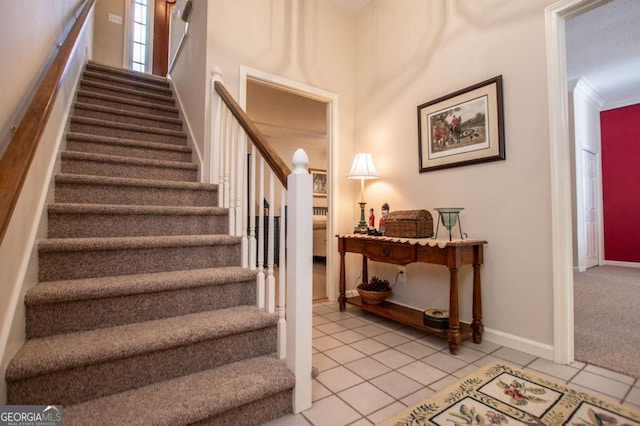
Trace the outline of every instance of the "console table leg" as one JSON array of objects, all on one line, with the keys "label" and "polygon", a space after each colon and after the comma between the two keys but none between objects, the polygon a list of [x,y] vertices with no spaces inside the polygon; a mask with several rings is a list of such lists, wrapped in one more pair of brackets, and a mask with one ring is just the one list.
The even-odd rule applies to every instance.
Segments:
[{"label": "console table leg", "polygon": [[481,263],[473,263],[473,313],[472,311],[473,318],[471,326],[473,335],[473,342],[479,345],[482,341],[483,328],[482,317],[481,285],[480,270]]},{"label": "console table leg", "polygon": [[340,273],[339,292],[339,296],[338,298],[340,311],[343,312],[346,310],[345,278],[345,253],[340,251]]},{"label": "console table leg", "polygon": [[459,312],[458,289],[458,268],[450,268],[450,291],[449,322],[448,339],[450,354],[457,355],[459,351],[459,345],[461,341],[459,321]]}]

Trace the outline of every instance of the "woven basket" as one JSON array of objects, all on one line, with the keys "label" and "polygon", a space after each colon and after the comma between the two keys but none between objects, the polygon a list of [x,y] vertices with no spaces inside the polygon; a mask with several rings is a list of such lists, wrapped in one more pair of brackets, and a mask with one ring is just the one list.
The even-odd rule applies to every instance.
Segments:
[{"label": "woven basket", "polygon": [[364,290],[358,287],[357,290],[360,295],[362,299],[363,303],[374,305],[381,304],[387,297],[391,295],[392,291],[391,290],[383,292],[381,291],[372,291]]},{"label": "woven basket", "polygon": [[408,238],[428,238],[433,236],[433,219],[429,211],[425,210],[406,210],[404,211],[394,211],[389,213],[386,220],[385,236]]}]

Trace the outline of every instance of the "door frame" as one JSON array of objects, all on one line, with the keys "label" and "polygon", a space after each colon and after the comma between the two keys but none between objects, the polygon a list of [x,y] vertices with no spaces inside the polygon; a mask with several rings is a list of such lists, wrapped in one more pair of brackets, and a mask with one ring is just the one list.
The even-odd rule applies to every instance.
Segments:
[{"label": "door frame", "polygon": [[550,171],[551,179],[552,261],[554,329],[554,361],[566,365],[574,360],[573,279],[571,173],[571,164],[569,128],[567,74],[566,64],[565,20],[607,3],[612,0],[562,0],[546,8],[545,13],[549,114]]},{"label": "door frame", "polygon": [[[132,46],[133,38],[134,0],[125,0],[124,26],[123,45],[123,60],[122,64],[123,68],[131,70],[132,68]],[[149,0],[147,7],[148,18],[147,33],[147,54],[145,72],[148,73],[152,73],[153,65],[154,19],[155,15],[155,0]],[[153,8],[148,5],[153,2],[154,6]]]},{"label": "door frame", "polygon": [[[326,270],[326,291],[329,301],[336,301],[338,289],[333,278],[336,274],[335,267],[337,263],[337,242],[329,236],[338,234],[338,217],[336,213],[339,209],[338,184],[337,176],[339,160],[338,148],[339,144],[338,107],[339,96],[335,93],[273,74],[245,66],[240,66],[239,89],[239,103],[243,110],[246,110],[247,84],[249,80],[273,86],[284,91],[325,103],[327,104],[327,177],[329,189],[327,200],[327,236],[326,257],[327,261]],[[291,159],[283,159],[289,163]]]}]

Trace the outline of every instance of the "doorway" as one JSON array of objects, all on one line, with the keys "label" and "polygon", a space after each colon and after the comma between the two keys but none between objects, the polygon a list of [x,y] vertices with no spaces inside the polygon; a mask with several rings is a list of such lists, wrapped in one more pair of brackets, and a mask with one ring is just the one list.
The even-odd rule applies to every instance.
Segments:
[{"label": "doorway", "polygon": [[[313,252],[314,258],[314,299],[322,299],[337,300],[337,288],[334,280],[337,251],[336,243],[331,237],[337,233],[337,180],[333,176],[334,165],[337,164],[337,151],[338,131],[337,126],[338,96],[330,92],[247,67],[241,67],[239,84],[240,88],[239,103],[252,119],[256,116],[257,125],[273,145],[285,162],[290,163],[293,151],[301,146],[305,150],[310,158],[309,169],[315,178],[324,182],[322,190],[314,194],[313,202],[314,210]],[[259,103],[264,105],[261,113],[255,113]],[[275,106],[271,101],[280,102],[280,111]],[[296,122],[292,121],[291,116],[297,116]]]},{"label": "doorway", "polygon": [[166,77],[168,71],[169,53],[169,42],[171,14],[177,0],[155,0],[154,11],[153,56],[153,61],[152,74]]}]

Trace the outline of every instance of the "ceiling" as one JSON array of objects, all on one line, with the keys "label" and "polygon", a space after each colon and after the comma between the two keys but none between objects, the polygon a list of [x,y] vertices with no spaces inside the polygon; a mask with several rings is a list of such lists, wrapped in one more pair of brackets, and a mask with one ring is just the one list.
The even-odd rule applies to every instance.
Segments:
[{"label": "ceiling", "polygon": [[640,0],[614,0],[566,21],[565,31],[567,55],[567,74],[569,81],[582,77],[586,79],[588,84],[604,98],[605,108],[640,102]]}]

